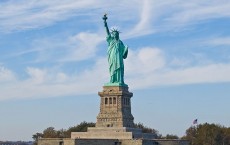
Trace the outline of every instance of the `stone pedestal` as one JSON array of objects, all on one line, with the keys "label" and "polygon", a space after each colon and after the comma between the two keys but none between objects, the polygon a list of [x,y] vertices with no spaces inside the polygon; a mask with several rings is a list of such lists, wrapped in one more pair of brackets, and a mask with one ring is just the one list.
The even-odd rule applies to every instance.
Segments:
[{"label": "stone pedestal", "polygon": [[134,121],[133,123],[134,118],[132,114],[131,113],[131,98],[133,95],[134,94],[128,91],[128,86],[104,86],[103,89],[103,91],[98,93],[101,99],[100,107],[100,111],[97,117],[96,127],[134,127]]},{"label": "stone pedestal", "polygon": [[142,133],[142,129],[134,128],[134,118],[132,114],[131,113],[131,98],[134,94],[128,91],[128,86],[104,86],[103,91],[98,93],[100,97],[100,111],[97,117],[96,127],[89,127],[87,131],[88,132],[72,132],[71,134],[71,138],[74,139],[80,138],[89,139],[143,139],[153,139],[157,136],[156,135],[151,133]]}]

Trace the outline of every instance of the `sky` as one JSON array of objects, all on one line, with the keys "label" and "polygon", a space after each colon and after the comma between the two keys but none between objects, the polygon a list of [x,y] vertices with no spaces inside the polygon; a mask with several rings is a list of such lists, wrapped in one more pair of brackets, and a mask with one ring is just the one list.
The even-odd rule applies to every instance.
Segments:
[{"label": "sky", "polygon": [[124,60],[125,66],[125,82],[134,95],[132,99],[132,113],[136,123],[140,122],[159,131],[161,135],[172,134],[180,136],[185,135],[185,131],[191,126],[194,119],[198,119],[198,123],[214,123],[230,127],[230,95],[230,10],[230,0],[186,0],[128,0],[124,1],[88,0],[81,1],[77,0],[19,0],[0,0],[0,7],[0,140],[22,140],[27,141],[32,139],[32,135],[52,126],[56,129],[67,129],[78,124],[83,121],[96,122],[96,117],[99,112],[100,99],[97,92],[102,91],[103,85],[109,81],[109,74],[107,58],[107,49],[106,34],[102,18],[104,14],[108,14],[108,24],[110,29],[115,28],[121,31],[120,38],[129,48],[128,58]]}]

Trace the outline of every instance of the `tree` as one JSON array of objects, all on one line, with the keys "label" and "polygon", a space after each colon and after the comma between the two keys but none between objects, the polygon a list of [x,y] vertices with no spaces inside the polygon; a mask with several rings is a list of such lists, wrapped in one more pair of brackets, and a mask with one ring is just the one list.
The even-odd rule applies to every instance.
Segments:
[{"label": "tree", "polygon": [[197,126],[193,126],[186,130],[186,135],[184,138],[190,141],[191,145],[228,145],[230,142],[230,131],[228,128],[215,124],[211,124],[205,123]]},{"label": "tree", "polygon": [[194,145],[195,140],[197,135],[197,128],[193,126],[192,126],[186,130],[186,136],[182,137],[182,139],[186,139],[190,141],[190,144]]},{"label": "tree", "polygon": [[67,138],[71,136],[68,136],[67,131],[65,129],[61,129],[57,131],[57,136],[60,138]]},{"label": "tree", "polygon": [[143,123],[139,123],[141,122],[137,123],[134,123],[134,127],[137,128],[143,129],[142,130],[142,132],[145,133],[151,133],[156,134],[157,139],[158,138],[161,138],[161,133],[160,135],[158,131],[154,129],[143,125]]},{"label": "tree", "polygon": [[70,138],[71,136],[71,132],[86,132],[88,127],[95,127],[95,123],[91,122],[87,123],[89,122],[84,121],[79,124],[73,127],[71,127],[67,130],[63,129],[57,130],[56,131],[54,127],[49,127],[44,130],[43,133],[37,133],[32,136],[32,138],[33,138],[35,142],[34,141],[34,145],[37,145],[37,142],[39,138]]},{"label": "tree", "polygon": [[84,121],[80,123],[80,124],[73,127],[70,127],[66,132],[66,136],[69,137],[71,136],[71,132],[86,132],[88,127],[95,127],[95,123],[91,122],[88,122]]},{"label": "tree", "polygon": [[33,135],[32,136],[33,140],[34,138],[34,145],[37,145],[38,139],[42,138],[43,134],[41,133],[37,133]]},{"label": "tree", "polygon": [[160,137],[163,139],[178,139],[180,138],[176,135],[170,134],[168,134],[164,137]]},{"label": "tree", "polygon": [[225,128],[224,130],[224,134],[223,143],[221,144],[226,145],[230,145],[230,128]]},{"label": "tree", "polygon": [[43,131],[43,136],[41,137],[46,138],[55,138],[59,137],[58,134],[58,132],[53,128],[55,127],[49,127]]}]

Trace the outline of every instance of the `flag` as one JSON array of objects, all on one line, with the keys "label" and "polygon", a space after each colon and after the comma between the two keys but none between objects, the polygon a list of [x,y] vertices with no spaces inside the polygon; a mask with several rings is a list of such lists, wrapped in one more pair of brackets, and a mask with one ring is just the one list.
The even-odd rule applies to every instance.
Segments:
[{"label": "flag", "polygon": [[197,124],[198,123],[198,119],[195,119],[193,122],[193,124]]}]

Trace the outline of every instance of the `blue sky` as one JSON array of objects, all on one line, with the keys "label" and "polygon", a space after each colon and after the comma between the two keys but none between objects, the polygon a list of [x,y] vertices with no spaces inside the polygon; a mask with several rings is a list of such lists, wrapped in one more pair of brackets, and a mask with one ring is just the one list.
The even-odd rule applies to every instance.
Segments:
[{"label": "blue sky", "polygon": [[102,85],[109,81],[108,65],[106,55],[107,45],[105,39],[106,35],[102,18],[104,12],[108,13],[108,24],[110,28],[117,28],[121,31],[120,38],[129,48],[129,54],[125,62],[125,81],[129,86],[130,91],[134,93],[132,100],[132,113],[135,118],[135,122],[141,122],[158,130],[163,135],[168,133],[183,136],[186,129],[192,125],[192,121],[197,118],[199,123],[207,122],[230,126],[229,104],[230,100],[230,28],[230,1],[226,0],[195,0],[191,1],[175,0],[145,0],[108,1],[102,0],[98,1],[88,0],[81,1],[71,0],[62,1],[58,0],[29,0],[0,0],[0,7],[0,121],[0,140],[32,140],[32,134],[42,131],[46,128],[52,126],[58,129],[74,126],[82,121],[96,121],[96,117],[99,112],[99,98],[97,92],[102,90]]}]

